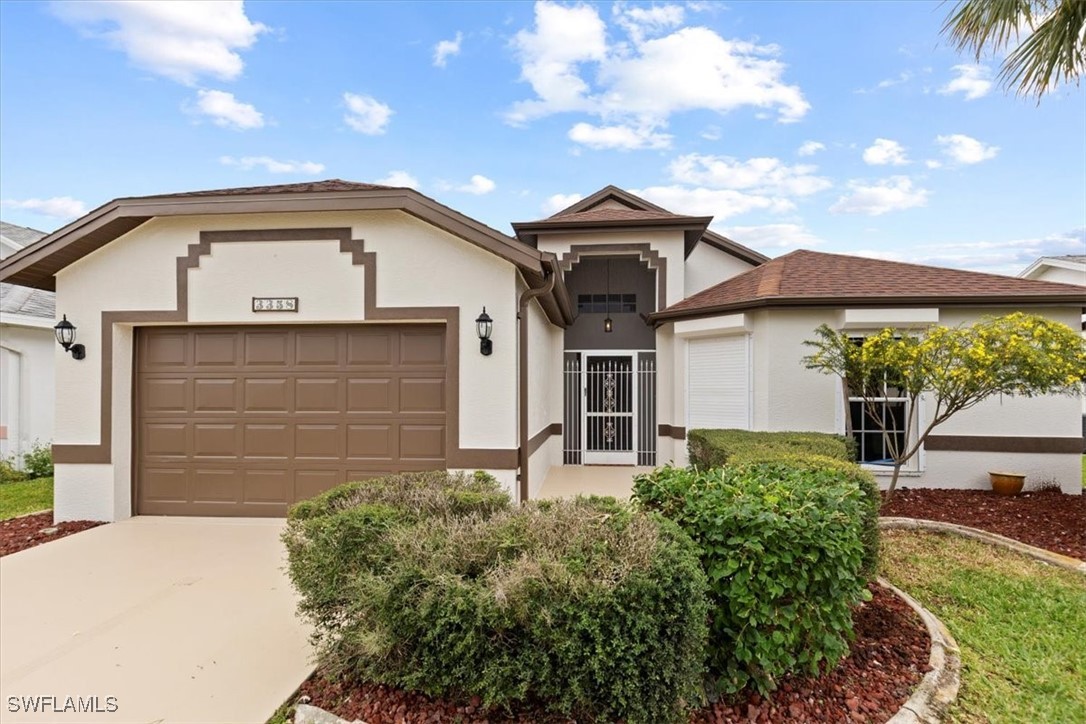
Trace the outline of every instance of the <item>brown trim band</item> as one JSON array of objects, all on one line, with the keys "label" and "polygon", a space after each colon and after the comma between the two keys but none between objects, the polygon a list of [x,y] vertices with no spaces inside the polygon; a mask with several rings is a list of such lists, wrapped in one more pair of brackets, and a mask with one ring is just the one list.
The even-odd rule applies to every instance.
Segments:
[{"label": "brown trim band", "polygon": [[558,436],[562,435],[563,428],[562,423],[553,423],[543,428],[535,435],[530,438],[527,445],[528,455],[530,457],[544,444],[553,436]]},{"label": "brown trim band", "polygon": [[925,449],[929,451],[959,451],[1021,453],[1057,453],[1080,454],[1084,451],[1084,439],[1080,437],[1040,437],[1000,436],[930,435],[925,442]]},{"label": "brown trim band", "polygon": [[351,263],[364,266],[364,322],[436,320],[446,324],[446,369],[449,382],[446,392],[447,427],[446,464],[451,468],[515,469],[517,465],[517,449],[462,449],[459,445],[459,307],[377,307],[376,302],[376,253],[364,251],[364,240],[352,239],[351,228],[305,228],[232,231],[201,231],[199,243],[189,245],[186,255],[177,258],[176,291],[177,309],[166,311],[103,311],[101,317],[101,361],[100,442],[96,444],[53,445],[54,462],[65,464],[109,464],[112,460],[112,414],[113,328],[115,324],[164,324],[188,322],[188,276],[191,269],[198,268],[201,257],[210,253],[212,244],[230,242],[339,240],[341,253],[351,253]]},{"label": "brown trim band", "polygon": [[658,296],[657,309],[662,311],[667,305],[667,260],[656,251],[648,243],[630,243],[626,244],[592,244],[572,245],[569,252],[565,253],[558,262],[563,272],[570,272],[573,266],[580,262],[583,255],[597,256],[631,254],[637,254],[641,263],[646,264],[649,269],[656,271]]},{"label": "brown trim band", "polygon": [[674,426],[667,424],[658,424],[658,436],[663,437],[669,437],[678,440],[685,440],[686,436],[686,427]]}]

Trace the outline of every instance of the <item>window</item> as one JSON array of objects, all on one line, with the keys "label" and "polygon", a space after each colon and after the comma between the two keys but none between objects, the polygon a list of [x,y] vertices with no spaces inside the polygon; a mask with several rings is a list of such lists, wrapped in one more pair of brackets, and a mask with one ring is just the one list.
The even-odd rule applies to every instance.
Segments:
[{"label": "window", "polygon": [[585,313],[631,313],[636,312],[636,294],[621,294],[614,293],[610,294],[578,294],[577,305],[578,314]]},{"label": "window", "polygon": [[[892,464],[893,450],[900,454],[906,445],[905,435],[909,411],[908,401],[886,372],[861,381],[849,380],[850,394],[847,407],[849,428],[856,443],[858,463],[888,465]],[[856,337],[851,340],[858,345],[862,345],[864,337]]]}]

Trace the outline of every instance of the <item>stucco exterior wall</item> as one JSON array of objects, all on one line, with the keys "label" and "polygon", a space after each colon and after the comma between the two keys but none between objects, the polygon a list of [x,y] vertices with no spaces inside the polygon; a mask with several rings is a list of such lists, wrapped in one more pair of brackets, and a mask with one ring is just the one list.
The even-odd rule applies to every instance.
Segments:
[{"label": "stucco exterior wall", "polygon": [[753,268],[754,266],[706,243],[698,243],[686,261],[684,296],[690,296],[701,291]]},{"label": "stucco exterior wall", "polygon": [[[530,440],[554,423],[562,424],[563,420],[563,381],[562,377],[563,337],[561,329],[550,324],[536,301],[530,301],[526,310],[528,317],[528,423],[527,436]],[[544,443],[530,455],[528,472],[529,498],[534,497],[551,466],[562,464],[562,435],[550,435]]]},{"label": "stucco exterior wall", "polygon": [[[824,322],[837,329],[848,316],[844,310],[764,310],[750,314],[753,336],[754,429],[775,431],[802,430],[845,433],[843,397],[839,378],[806,369],[800,360],[810,351],[802,342],[813,338],[815,329]],[[929,487],[988,487],[987,471],[998,469],[1027,472],[1032,483],[1049,480],[1059,481],[1065,492],[1080,493],[1080,455],[1063,453],[990,453],[967,451],[924,451],[899,484]],[[1079,399],[1067,396],[1046,396],[1034,398],[993,398],[962,412],[936,428],[933,434],[943,436],[1073,438],[1081,435]],[[939,311],[938,323],[951,326],[975,321],[983,316],[1009,313],[1016,310],[992,308],[974,309],[945,308]],[[902,317],[902,310],[885,310],[884,314],[869,309],[851,319],[867,319],[869,332],[894,324],[918,321]],[[1077,308],[1057,308],[1030,310],[1073,326],[1079,321]],[[926,426],[935,410],[924,398],[920,406],[921,424]],[[874,469],[881,482],[888,482],[888,470]],[[865,330],[849,325],[857,334]]]},{"label": "stucco exterior wall", "polygon": [[0,426],[6,427],[6,433],[0,440],[0,458],[12,456],[21,464],[21,455],[31,449],[36,442],[47,445],[52,441],[54,433],[54,404],[53,377],[56,357],[63,354],[50,327],[32,327],[5,323],[0,315]]},{"label": "stucco exterior wall", "polygon": [[[514,450],[516,446],[516,272],[510,263],[400,211],[370,212],[267,214],[155,219],[61,271],[57,276],[57,309],[77,325],[79,340],[87,345],[87,358],[79,363],[67,357],[56,369],[56,391],[65,404],[57,406],[55,443],[95,444],[100,440],[101,314],[105,311],[167,311],[177,309],[177,259],[186,255],[203,230],[234,230],[350,227],[354,239],[364,239],[365,250],[376,254],[376,303],[378,307],[459,306],[459,447]],[[300,239],[296,241],[231,242],[214,244],[188,276],[188,324],[337,323],[363,322],[364,269],[333,242]],[[132,374],[132,326],[114,325],[111,463],[100,465],[57,465],[57,520],[81,518],[116,519],[130,515]],[[252,313],[251,296],[299,296],[298,313]],[[473,321],[484,306],[494,320],[494,354],[482,357]],[[515,476],[503,470],[496,474],[512,489]]]}]

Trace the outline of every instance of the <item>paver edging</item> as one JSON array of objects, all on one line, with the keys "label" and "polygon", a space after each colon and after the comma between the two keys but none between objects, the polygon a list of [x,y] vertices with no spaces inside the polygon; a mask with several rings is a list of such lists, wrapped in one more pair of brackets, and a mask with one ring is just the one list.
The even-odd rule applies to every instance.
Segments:
[{"label": "paver edging", "polygon": [[938,521],[900,517],[879,517],[879,529],[919,530],[954,534],[1007,548],[1045,563],[1081,574],[1086,576],[1086,561],[1081,560],[1029,545],[1007,537],[972,527]]},{"label": "paver edging", "polygon": [[954,638],[946,627],[937,617],[906,593],[880,577],[878,583],[889,590],[911,607],[922,620],[931,640],[931,648],[929,658],[930,671],[926,673],[920,683],[909,698],[886,724],[934,724],[942,721],[942,716],[955,699],[960,687],[960,672],[961,668],[960,651]]}]

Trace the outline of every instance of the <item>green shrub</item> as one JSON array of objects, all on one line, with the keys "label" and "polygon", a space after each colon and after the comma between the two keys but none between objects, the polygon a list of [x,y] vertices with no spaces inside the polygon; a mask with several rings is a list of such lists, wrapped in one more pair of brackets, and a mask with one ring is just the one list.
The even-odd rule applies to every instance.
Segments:
[{"label": "green shrub", "polygon": [[665,467],[635,478],[634,498],[677,522],[699,545],[702,565],[708,578],[711,610],[709,671],[720,691],[731,693],[751,684],[763,693],[773,689],[779,676],[789,673],[817,673],[822,662],[831,666],[847,652],[847,642],[852,633],[851,608],[866,597],[864,524],[868,501],[861,478],[848,469],[819,464],[761,463],[702,470]]},{"label": "green shrub", "polygon": [[51,448],[50,444],[45,444],[35,441],[33,447],[27,452],[23,454],[23,469],[29,479],[48,477],[53,477],[54,471]]},{"label": "green shrub", "polygon": [[27,475],[22,471],[15,467],[11,458],[0,459],[0,484],[5,483],[19,482],[27,479]]},{"label": "green shrub", "polygon": [[302,596],[301,609],[315,622],[321,661],[335,672],[455,699],[479,695],[488,707],[530,702],[558,714],[644,722],[679,720],[684,703],[697,700],[704,671],[707,614],[706,583],[693,542],[672,522],[610,499],[540,502],[518,507],[492,504],[493,489],[461,479],[448,491],[433,477],[423,487],[401,479],[391,487],[401,492],[382,496],[379,481],[337,489],[293,510],[286,534],[290,574]]},{"label": "green shrub", "polygon": [[850,462],[855,461],[855,441],[849,437],[813,432],[759,432],[742,430],[697,429],[687,432],[689,458],[691,465],[703,469],[722,466],[730,463],[739,464],[755,460],[763,460],[775,455],[814,454]]}]

